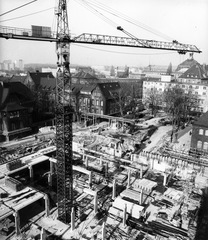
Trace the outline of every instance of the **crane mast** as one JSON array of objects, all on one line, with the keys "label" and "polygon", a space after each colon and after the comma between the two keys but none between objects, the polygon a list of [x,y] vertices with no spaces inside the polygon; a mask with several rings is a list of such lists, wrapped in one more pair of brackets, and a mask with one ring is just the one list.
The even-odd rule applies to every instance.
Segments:
[{"label": "crane mast", "polygon": [[73,114],[72,107],[70,101],[70,86],[71,82],[70,77],[69,61],[70,55],[70,49],[69,42],[70,38],[68,24],[67,9],[66,0],[59,0],[58,7],[56,10],[57,20],[57,33],[56,37],[57,41],[56,43],[57,63],[56,90],[56,143],[57,149],[56,153],[57,161],[57,194],[58,216],[59,220],[65,223],[69,223],[71,218],[71,211],[73,204],[73,181],[72,158],[72,118]]}]

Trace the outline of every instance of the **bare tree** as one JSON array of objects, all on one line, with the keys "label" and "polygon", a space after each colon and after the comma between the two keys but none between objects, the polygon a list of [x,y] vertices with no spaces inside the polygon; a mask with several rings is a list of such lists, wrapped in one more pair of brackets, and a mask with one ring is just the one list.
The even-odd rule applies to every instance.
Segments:
[{"label": "bare tree", "polygon": [[147,89],[144,93],[144,97],[143,99],[144,105],[150,109],[151,109],[152,115],[155,116],[156,116],[156,115],[158,111],[160,105],[161,107],[162,101],[162,96],[161,92],[160,92],[155,88],[150,88],[152,89]]},{"label": "bare tree", "polygon": [[170,87],[164,90],[163,99],[165,107],[165,111],[168,113],[172,120],[172,127],[173,125],[172,136],[175,129],[180,127],[180,126],[183,121],[187,121],[189,116],[193,110],[198,108],[198,99],[197,95],[194,95],[191,90],[187,91],[187,92],[182,89],[179,85],[175,85],[174,87]]},{"label": "bare tree", "polygon": [[121,87],[120,89],[119,89],[115,91],[111,91],[111,95],[115,101],[115,102],[119,109],[121,117],[125,116],[124,115],[124,110],[127,97],[126,93],[124,91]]}]

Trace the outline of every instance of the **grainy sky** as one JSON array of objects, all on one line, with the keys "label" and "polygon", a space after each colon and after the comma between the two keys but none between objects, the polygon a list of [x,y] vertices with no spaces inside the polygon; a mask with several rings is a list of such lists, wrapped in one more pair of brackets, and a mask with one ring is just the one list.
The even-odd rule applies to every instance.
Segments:
[{"label": "grainy sky", "polygon": [[[194,58],[199,62],[208,64],[208,0],[68,0],[68,15],[70,31],[72,35],[77,35],[83,33],[95,33],[118,36],[127,36],[117,30],[115,26],[121,26],[127,31],[139,38],[167,41],[177,40],[182,43],[186,43],[195,45],[202,50],[202,54],[194,54]],[[114,65],[145,66],[149,64],[156,65],[168,65],[171,61],[174,66],[189,57],[188,54],[182,56],[175,52],[144,49],[87,45],[71,44],[71,64],[99,65]],[[29,29],[31,29],[31,25],[50,26],[55,32],[56,28],[56,18],[54,14],[54,8],[57,4],[58,0],[38,0],[28,5],[0,17],[0,25]],[[0,62],[7,59],[15,60],[18,59],[23,59],[25,63],[56,63],[55,43],[47,43],[28,41],[0,39]],[[0,15],[8,11],[31,1],[32,0],[0,0]],[[123,20],[124,17],[128,21]]]}]

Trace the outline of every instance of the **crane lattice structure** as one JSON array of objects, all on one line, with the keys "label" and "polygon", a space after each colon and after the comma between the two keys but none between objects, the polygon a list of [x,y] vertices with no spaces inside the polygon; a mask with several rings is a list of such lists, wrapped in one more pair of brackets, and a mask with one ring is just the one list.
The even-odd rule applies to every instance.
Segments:
[{"label": "crane lattice structure", "polygon": [[70,37],[69,31],[66,0],[58,0],[58,7],[56,12],[57,20],[57,31],[55,35],[52,33],[50,37],[37,36],[33,36],[32,31],[30,30],[11,27],[0,26],[0,38],[13,39],[51,42],[56,42],[57,64],[56,93],[56,135],[57,157],[57,191],[58,213],[58,219],[65,223],[70,223],[71,216],[71,212],[73,205],[73,184],[72,155],[72,119],[73,111],[70,100],[70,87],[71,83],[69,63],[70,55],[70,43],[92,44],[113,46],[130,47],[154,49],[176,51],[181,54],[185,54],[187,52],[198,53],[202,52],[195,45],[187,44],[183,44],[176,41],[166,42],[151,40],[139,39],[128,33],[118,25],[117,29],[128,35],[130,37],[123,37],[95,34],[89,34],[85,33],[73,38]]},{"label": "crane lattice structure", "polygon": [[57,66],[56,91],[56,127],[57,165],[57,193],[58,215],[59,220],[65,223],[69,223],[71,218],[71,210],[73,206],[73,181],[72,158],[72,121],[73,113],[70,101],[70,79],[69,58],[70,52],[69,47],[69,41],[70,37],[69,32],[67,11],[66,0],[60,0],[58,6],[57,13],[56,11],[57,19],[57,34],[56,38]]}]

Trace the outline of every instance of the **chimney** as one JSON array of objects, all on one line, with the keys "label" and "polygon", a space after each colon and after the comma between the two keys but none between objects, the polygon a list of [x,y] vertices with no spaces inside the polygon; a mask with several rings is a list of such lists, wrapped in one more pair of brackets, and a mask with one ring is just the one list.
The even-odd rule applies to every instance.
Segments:
[{"label": "chimney", "polygon": [[193,60],[193,53],[190,53],[189,56],[189,60]]}]

